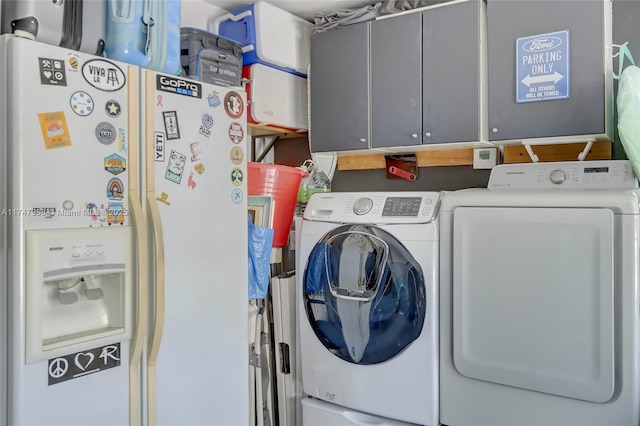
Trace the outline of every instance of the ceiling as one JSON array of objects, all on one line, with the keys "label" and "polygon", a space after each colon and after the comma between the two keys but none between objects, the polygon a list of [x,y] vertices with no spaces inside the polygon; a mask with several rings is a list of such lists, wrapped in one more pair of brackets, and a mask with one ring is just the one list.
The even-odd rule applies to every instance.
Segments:
[{"label": "ceiling", "polygon": [[[316,12],[331,12],[346,8],[357,8],[377,2],[370,0],[268,0],[268,2],[295,15],[299,16],[309,21],[313,22],[313,17]],[[226,10],[231,11],[241,7],[255,3],[255,1],[237,0],[205,0],[209,3]]]}]

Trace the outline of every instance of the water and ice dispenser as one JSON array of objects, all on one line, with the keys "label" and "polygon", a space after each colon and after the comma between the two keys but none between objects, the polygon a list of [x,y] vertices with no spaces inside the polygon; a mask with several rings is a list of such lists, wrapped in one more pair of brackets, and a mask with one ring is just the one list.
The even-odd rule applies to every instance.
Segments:
[{"label": "water and ice dispenser", "polygon": [[30,230],[26,235],[26,363],[34,362],[85,349],[89,346],[99,346],[129,340],[131,333],[132,279],[132,268],[131,231],[130,227],[110,228],[95,229]]}]

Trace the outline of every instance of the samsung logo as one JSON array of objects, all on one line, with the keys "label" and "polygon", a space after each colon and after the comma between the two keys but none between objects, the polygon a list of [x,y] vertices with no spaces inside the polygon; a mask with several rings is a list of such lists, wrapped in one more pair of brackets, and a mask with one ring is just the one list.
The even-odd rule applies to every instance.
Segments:
[{"label": "samsung logo", "polygon": [[506,175],[522,175],[526,174],[522,171],[513,171],[509,172],[506,172]]},{"label": "samsung logo", "polygon": [[56,246],[58,247],[51,247],[50,246],[49,251],[62,251],[63,249],[63,247],[62,247]]},{"label": "samsung logo", "polygon": [[551,36],[552,37],[542,37],[536,38],[525,43],[522,48],[528,52],[541,52],[550,50],[558,48],[562,44],[562,40],[560,38]]}]

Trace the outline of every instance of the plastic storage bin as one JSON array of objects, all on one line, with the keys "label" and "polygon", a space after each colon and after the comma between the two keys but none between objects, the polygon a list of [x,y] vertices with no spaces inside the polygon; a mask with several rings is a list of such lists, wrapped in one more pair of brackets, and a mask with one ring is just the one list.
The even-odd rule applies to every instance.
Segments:
[{"label": "plastic storage bin", "polygon": [[247,166],[248,176],[248,195],[264,195],[273,197],[273,206],[272,211],[274,235],[273,240],[273,247],[283,247],[287,245],[289,233],[294,214],[298,189],[302,178],[308,174],[304,171],[297,168],[283,165],[249,162]]},{"label": "plastic storage bin", "polygon": [[309,64],[310,52],[310,41],[313,25],[307,21],[264,1],[259,1],[252,5],[238,9],[231,13],[220,17],[214,21],[212,32],[236,41],[243,46],[243,65],[258,63],[267,64],[285,71],[300,75],[306,76]]},{"label": "plastic storage bin", "polygon": [[181,29],[181,64],[187,77],[205,82],[223,86],[240,86],[242,69],[242,47],[236,42],[201,29],[185,27]]},{"label": "plastic storage bin", "polygon": [[308,127],[308,104],[307,79],[303,77],[261,64],[251,64],[243,67],[242,78],[246,81],[245,85],[248,101],[248,122],[253,123],[288,128],[298,131],[306,131]]}]

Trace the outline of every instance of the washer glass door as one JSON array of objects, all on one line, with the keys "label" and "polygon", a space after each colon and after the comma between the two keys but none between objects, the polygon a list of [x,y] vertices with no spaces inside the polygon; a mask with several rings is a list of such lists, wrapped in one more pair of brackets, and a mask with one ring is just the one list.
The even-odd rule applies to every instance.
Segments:
[{"label": "washer glass door", "polygon": [[309,322],[320,342],[335,355],[348,362],[365,365],[383,362],[392,358],[408,346],[420,335],[426,315],[426,300],[424,275],[418,263],[403,245],[389,233],[375,226],[363,225],[343,225],[329,232],[316,244],[309,257],[304,274],[304,305]]}]

